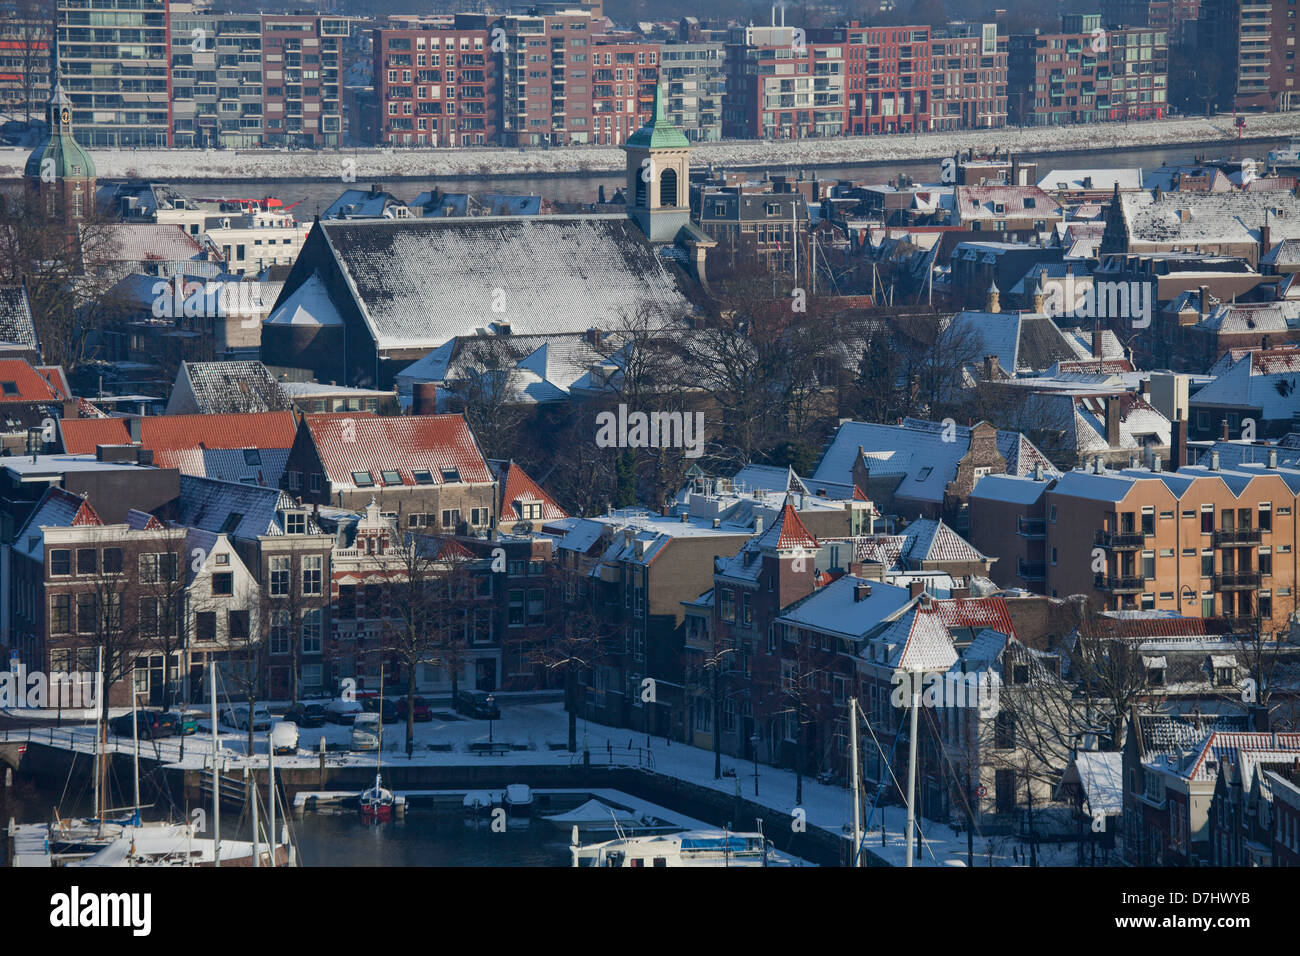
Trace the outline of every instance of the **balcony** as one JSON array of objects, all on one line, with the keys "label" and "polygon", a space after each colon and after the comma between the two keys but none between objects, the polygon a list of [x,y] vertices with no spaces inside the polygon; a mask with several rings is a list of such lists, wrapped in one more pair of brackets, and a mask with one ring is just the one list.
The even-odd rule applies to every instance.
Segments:
[{"label": "balcony", "polygon": [[1257,528],[1241,528],[1237,529],[1221,529],[1213,531],[1213,543],[1215,547],[1253,546],[1259,544],[1261,540],[1261,531]]},{"label": "balcony", "polygon": [[1026,581],[1045,581],[1046,566],[1044,562],[1029,562],[1019,561],[1017,569],[1017,576]]},{"label": "balcony", "polygon": [[1094,545],[1109,550],[1140,550],[1144,544],[1144,535],[1139,532],[1119,532],[1103,530],[1097,530],[1094,536]]},{"label": "balcony", "polygon": [[1252,634],[1259,631],[1261,624],[1259,616],[1224,616],[1219,619],[1224,622],[1232,634]]},{"label": "balcony", "polygon": [[1045,538],[1045,519],[1041,518],[1031,518],[1017,517],[1017,534],[1023,537],[1033,539],[1038,539]]},{"label": "balcony", "polygon": [[1094,579],[1094,585],[1095,589],[1115,594],[1140,593],[1144,591],[1145,587],[1144,579],[1138,576],[1124,575],[1119,576],[1098,574]]},{"label": "balcony", "polygon": [[1213,586],[1215,590],[1253,590],[1259,588],[1261,581],[1261,576],[1258,571],[1250,572],[1227,573],[1215,575],[1213,579]]}]

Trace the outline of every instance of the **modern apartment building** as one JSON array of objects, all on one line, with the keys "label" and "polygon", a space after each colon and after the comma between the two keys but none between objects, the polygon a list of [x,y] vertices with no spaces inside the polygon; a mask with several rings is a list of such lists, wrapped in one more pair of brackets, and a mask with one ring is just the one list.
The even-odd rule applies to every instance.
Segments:
[{"label": "modern apartment building", "polygon": [[249,147],[261,144],[264,135],[262,22],[259,14],[219,15],[176,2],[170,9],[170,60],[172,102],[171,125],[171,145],[183,147]]},{"label": "modern apartment building", "polygon": [[755,27],[737,27],[730,30],[726,51],[727,80],[724,101],[722,132],[725,137],[779,139],[837,136],[844,132],[847,116],[845,42],[823,42],[804,37],[803,32],[787,26]]},{"label": "modern apartment building", "polygon": [[650,120],[653,112],[654,90],[659,78],[660,44],[632,40],[610,35],[592,36],[590,70],[574,69],[568,92],[575,102],[581,102],[590,85],[591,101],[591,142],[606,145],[620,145]]},{"label": "modern apartment building", "polygon": [[1162,29],[1143,27],[1105,27],[1099,14],[1063,16],[1061,33],[1012,36],[1009,43],[1008,68],[1008,120],[1016,125],[1045,126],[1110,121],[1159,118],[1167,115],[1168,32]]},{"label": "modern apartment building", "polygon": [[592,15],[587,9],[577,6],[543,14],[510,14],[491,22],[498,73],[497,99],[501,142],[507,146],[556,145],[591,142],[592,122],[591,69],[590,54]]},{"label": "modern apartment building", "polygon": [[497,71],[487,26],[466,26],[459,17],[438,22],[409,23],[400,28],[375,30],[373,43],[375,90],[379,114],[377,128],[379,143],[424,146],[472,146],[497,144]]},{"label": "modern apartment building", "polygon": [[1202,0],[1197,31],[1199,49],[1208,62],[1218,67],[1214,96],[1218,110],[1287,110],[1295,107],[1295,45],[1297,37],[1297,6],[1285,0]]},{"label": "modern apartment building", "polygon": [[851,21],[848,26],[810,32],[810,38],[818,42],[840,44],[842,50],[846,111],[843,132],[851,134],[908,132],[929,129],[931,85],[931,42],[929,26],[861,27],[857,21]]},{"label": "modern apartment building", "polygon": [[341,49],[350,32],[347,18],[318,16],[310,14],[274,15],[262,15],[262,38],[264,81],[265,145],[339,146],[342,140],[341,91]]},{"label": "modern apartment building", "polygon": [[936,130],[1002,127],[1007,123],[1007,73],[1008,43],[1006,37],[998,35],[996,24],[954,24],[932,33],[930,45],[931,80],[929,129]]},{"label": "modern apartment building", "polygon": [[65,90],[72,103],[74,124],[82,131],[84,145],[91,148],[161,147],[170,145],[171,113],[171,83],[168,56],[169,0],[76,0],[56,0],[59,68]]},{"label": "modern apartment building", "polygon": [[[1213,461],[1207,466],[1181,467],[1175,472],[1138,468],[1071,471],[1051,482],[999,477],[994,490],[978,489],[971,499],[973,545],[987,553],[1018,557],[1036,573],[1022,576],[1022,584],[1059,598],[1084,593],[1102,610],[1162,610],[1187,616],[1226,619],[1234,630],[1276,633],[1285,629],[1296,604],[1298,532],[1295,513],[1300,496],[1300,470],[1265,464],[1220,467]],[[1016,546],[1017,536],[1043,545]]]},{"label": "modern apartment building", "polygon": [[721,42],[664,43],[659,49],[660,67],[659,75],[665,91],[665,113],[670,123],[683,132],[687,139],[697,143],[721,139],[723,104],[726,85],[725,52]]},{"label": "modern apartment building", "polygon": [[0,108],[17,118],[25,115],[38,116],[49,97],[51,56],[50,44],[51,26],[48,20],[40,20],[22,16],[11,7],[8,11],[0,11]]}]

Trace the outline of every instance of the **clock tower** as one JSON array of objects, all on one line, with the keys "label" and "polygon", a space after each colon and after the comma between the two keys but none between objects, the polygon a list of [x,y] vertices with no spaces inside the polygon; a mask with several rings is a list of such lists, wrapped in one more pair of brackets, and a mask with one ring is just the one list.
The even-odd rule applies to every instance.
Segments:
[{"label": "clock tower", "polygon": [[670,124],[665,114],[662,87],[656,84],[652,120],[631,135],[625,143],[628,213],[639,225],[651,242],[672,242],[681,228],[690,224],[689,164],[690,143],[680,130]]},{"label": "clock tower", "polygon": [[53,86],[46,114],[47,132],[26,162],[24,175],[28,193],[39,197],[42,211],[47,215],[59,217],[70,223],[83,221],[92,215],[95,201],[96,171],[89,152],[77,142],[72,124],[72,102],[63,90],[56,65],[53,70]]}]

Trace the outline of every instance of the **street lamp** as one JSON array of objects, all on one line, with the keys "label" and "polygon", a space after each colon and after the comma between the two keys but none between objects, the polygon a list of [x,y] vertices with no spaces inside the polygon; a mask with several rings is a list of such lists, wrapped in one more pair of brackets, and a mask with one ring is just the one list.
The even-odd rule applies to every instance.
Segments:
[{"label": "street lamp", "polygon": [[753,755],[754,765],[754,791],[756,798],[759,794],[758,785],[758,750],[759,736],[755,732],[750,738]]},{"label": "street lamp", "polygon": [[486,702],[489,709],[489,744],[493,744],[493,714],[495,711],[495,699],[494,695],[489,694]]}]

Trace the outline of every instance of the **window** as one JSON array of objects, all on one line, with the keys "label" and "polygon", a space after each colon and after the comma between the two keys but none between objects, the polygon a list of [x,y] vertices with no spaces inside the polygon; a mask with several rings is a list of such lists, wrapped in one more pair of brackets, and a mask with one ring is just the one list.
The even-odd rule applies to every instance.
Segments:
[{"label": "window", "polygon": [[1272,510],[1271,503],[1261,503],[1259,507],[1258,516],[1258,526],[1261,531],[1272,531]]},{"label": "window", "polygon": [[93,549],[77,549],[77,574],[93,575],[97,573],[98,567],[98,551]]},{"label": "window", "polygon": [[352,473],[352,477],[355,485],[359,487],[372,487],[375,483],[372,476],[369,471],[357,471]]},{"label": "window", "polygon": [[306,533],[306,514],[303,512],[286,512],[284,516],[286,534],[294,535]]},{"label": "window", "polygon": [[383,470],[380,474],[385,485],[399,485],[403,483],[399,471],[395,470]]},{"label": "window", "polygon": [[96,629],[96,604],[95,595],[90,593],[77,594],[77,631],[83,633],[93,633]]},{"label": "window", "polygon": [[102,569],[105,574],[120,574],[123,569],[123,549],[119,547],[112,547],[103,549],[102,562]]},{"label": "window", "polygon": [[246,465],[253,466],[260,466],[262,462],[259,449],[255,448],[247,448],[243,450],[243,454]]},{"label": "window", "polygon": [[310,476],[310,488],[313,493],[318,493],[322,491],[323,483],[323,477],[320,473],[315,473]]},{"label": "window", "polygon": [[195,629],[196,639],[200,641],[212,642],[216,641],[216,613],[209,611],[195,613]]},{"label": "window", "polygon": [[1153,579],[1156,577],[1155,566],[1155,554],[1151,551],[1142,552],[1142,577],[1145,579]]},{"label": "window", "polygon": [[458,483],[462,480],[458,469],[454,467],[445,467],[440,469],[442,479],[444,483]]},{"label": "window", "polygon": [[290,558],[286,556],[272,556],[270,560],[270,572],[269,576],[270,594],[274,596],[284,596],[289,594],[290,584]]},{"label": "window", "polygon": [[228,636],[230,641],[248,641],[250,634],[250,612],[246,609],[233,609],[228,611]]},{"label": "window", "polygon": [[50,572],[51,576],[69,576],[71,573],[71,552],[67,549],[54,549],[50,551]]},{"label": "window", "polygon": [[50,634],[63,634],[68,632],[70,628],[70,611],[71,603],[69,594],[56,594],[51,597]]},{"label": "window", "polygon": [[459,509],[443,509],[441,524],[443,530],[454,529],[459,525],[461,519]]},{"label": "window", "polygon": [[412,474],[414,479],[417,484],[433,484],[433,479],[430,469],[413,469]]},{"label": "window", "polygon": [[921,468],[917,475],[916,480],[919,481],[923,481],[927,479],[932,472],[933,468],[929,466]]},{"label": "window", "polygon": [[212,594],[215,596],[229,596],[233,594],[233,572],[221,572],[212,574]]},{"label": "window", "polygon": [[1201,551],[1201,577],[1212,577],[1214,573],[1214,551],[1209,549]]},{"label": "window", "polygon": [[523,589],[511,589],[508,593],[508,627],[523,627],[525,610],[524,604],[525,600],[525,593]]},{"label": "window", "polygon": [[485,508],[474,508],[471,512],[471,523],[475,526],[479,526],[486,525],[489,520],[489,509]]},{"label": "window", "polygon": [[269,652],[273,655],[285,655],[291,652],[289,631],[290,625],[290,613],[286,610],[276,610],[271,613],[269,639]]},{"label": "window", "polygon": [[322,556],[305,556],[302,560],[302,594],[307,595],[321,595],[322,577]]},{"label": "window", "polygon": [[1014,714],[1007,710],[1000,710],[996,716],[995,721],[995,739],[994,746],[998,749],[1013,749],[1016,745],[1016,730]]},{"label": "window", "polygon": [[307,654],[316,654],[321,652],[321,609],[316,608],[303,613],[302,624],[302,653]]}]

